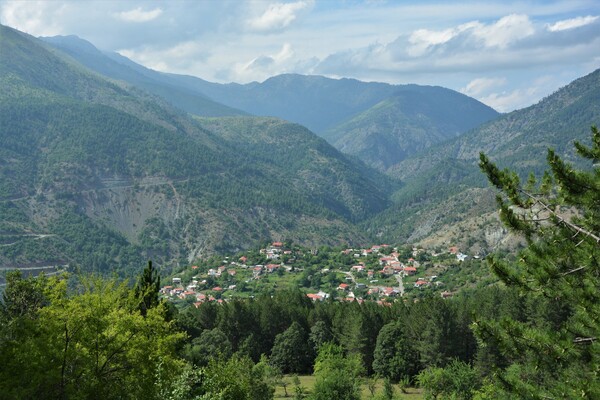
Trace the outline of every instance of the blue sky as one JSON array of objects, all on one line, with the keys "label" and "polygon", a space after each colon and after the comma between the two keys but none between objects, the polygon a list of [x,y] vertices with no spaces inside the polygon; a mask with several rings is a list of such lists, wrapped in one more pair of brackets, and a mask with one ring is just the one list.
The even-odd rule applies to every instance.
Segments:
[{"label": "blue sky", "polygon": [[345,77],[398,84],[409,83],[444,86],[468,94],[501,111],[509,111],[531,105],[571,81],[600,67],[600,2],[596,0],[531,1],[334,1],[304,0],[280,1],[136,1],[28,1],[0,1],[0,22],[36,36],[76,35],[88,40],[103,50],[117,51],[139,63],[156,70],[193,75],[210,81],[243,83],[264,80],[271,76],[284,73],[317,74],[336,78]]}]

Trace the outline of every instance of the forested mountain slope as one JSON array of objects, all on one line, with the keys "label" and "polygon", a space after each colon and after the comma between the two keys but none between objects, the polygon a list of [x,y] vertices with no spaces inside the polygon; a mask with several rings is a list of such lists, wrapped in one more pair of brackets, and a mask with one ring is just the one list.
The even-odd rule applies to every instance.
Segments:
[{"label": "forested mountain slope", "polygon": [[90,43],[74,36],[55,36],[41,39],[64,51],[89,68],[109,77],[125,81],[162,97],[180,109],[201,116],[239,115],[244,112],[261,116],[273,116],[304,125],[327,140],[337,148],[383,170],[412,154],[439,142],[456,136],[498,116],[497,112],[480,102],[451,90],[438,87],[411,85],[392,85],[383,83],[363,82],[352,79],[331,79],[320,76],[308,76],[289,74],[272,77],[261,83],[237,84],[220,84],[208,82],[196,77],[162,73],[148,69],[116,53],[102,53]]},{"label": "forested mountain slope", "polygon": [[56,36],[52,37],[42,37],[41,39],[69,55],[88,68],[108,77],[124,81],[143,89],[149,92],[162,97],[173,105],[187,112],[201,116],[222,116],[245,115],[245,112],[228,107],[212,100],[197,90],[193,90],[173,79],[168,75],[146,68],[127,59],[115,53],[103,53],[90,43],[75,36]]},{"label": "forested mountain slope", "polygon": [[498,113],[478,101],[454,91],[439,87],[410,85],[400,86],[394,94],[374,106],[326,132],[322,135],[344,153],[353,154],[371,165],[384,170],[411,156],[436,144],[455,137],[498,116]]},{"label": "forested mountain slope", "polygon": [[485,222],[473,223],[473,218],[495,210],[494,196],[478,166],[479,153],[484,152],[501,167],[509,167],[524,175],[532,171],[539,176],[545,168],[546,148],[553,148],[568,161],[575,161],[572,143],[576,140],[588,143],[590,126],[599,124],[600,118],[600,69],[576,80],[533,106],[504,115],[473,130],[453,140],[435,146],[403,161],[387,172],[404,181],[406,185],[394,194],[394,206],[368,223],[369,230],[376,231],[389,240],[417,240],[433,235],[443,235],[462,222],[467,221],[462,227],[464,237],[474,236],[481,239],[488,235],[497,237],[497,232],[490,231]]},{"label": "forested mountain slope", "polygon": [[0,53],[9,56],[0,58],[0,80],[3,90],[0,94],[0,215],[1,265],[19,267],[69,263],[87,270],[125,270],[151,257],[163,264],[190,260],[197,255],[219,250],[243,248],[267,239],[289,239],[308,244],[359,242],[367,238],[348,221],[358,221],[384,209],[393,184],[388,179],[347,158],[303,127],[275,119],[240,118],[227,120],[195,120],[158,99],[124,83],[106,80],[36,39],[10,28],[0,26]]}]

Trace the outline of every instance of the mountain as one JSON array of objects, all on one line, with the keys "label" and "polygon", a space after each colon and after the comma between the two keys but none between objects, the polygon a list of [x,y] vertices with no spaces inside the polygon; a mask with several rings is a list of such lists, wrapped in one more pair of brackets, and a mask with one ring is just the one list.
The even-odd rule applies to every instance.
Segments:
[{"label": "mountain", "polygon": [[[393,195],[394,203],[392,207],[365,224],[366,229],[390,241],[396,240],[413,242],[433,236],[440,237],[462,223],[462,240],[466,242],[470,236],[481,242],[480,247],[490,249],[486,243],[484,230],[488,229],[489,236],[499,239],[496,229],[503,229],[497,224],[493,227],[481,222],[472,223],[485,214],[491,222],[495,208],[493,191],[478,167],[479,152],[484,152],[501,168],[507,167],[517,171],[525,180],[529,172],[534,172],[539,179],[546,167],[547,148],[554,148],[567,162],[577,162],[573,148],[573,141],[589,142],[590,126],[597,125],[600,120],[600,69],[576,80],[532,106],[504,115],[454,139],[434,146],[401,162],[387,171],[392,175],[403,180],[404,186]],[[455,234],[456,240],[461,240],[461,234]]]},{"label": "mountain", "polygon": [[406,85],[400,87],[389,97],[372,107],[330,130],[323,133],[324,137],[342,152],[356,156],[370,165],[385,170],[406,158],[436,144],[455,137],[498,116],[495,110],[467,96],[445,88],[413,85]]},{"label": "mountain", "polygon": [[90,43],[74,36],[55,36],[41,39],[65,52],[89,68],[108,77],[125,81],[162,97],[178,108],[199,116],[221,116],[245,113],[260,116],[273,116],[304,125],[344,152],[356,156],[368,164],[384,170],[415,152],[460,134],[498,116],[496,111],[473,99],[451,90],[438,87],[363,82],[352,79],[333,79],[317,76],[286,74],[273,77],[261,83],[237,84],[216,84],[191,76],[161,73],[146,68],[116,53],[102,53]]},{"label": "mountain", "polygon": [[59,264],[78,265],[82,270],[129,272],[151,258],[164,267],[189,262],[201,254],[246,248],[264,240],[291,240],[308,245],[366,242],[368,237],[353,224],[387,208],[389,195],[397,186],[393,181],[360,163],[349,159],[304,127],[274,118],[239,117],[217,118],[193,118],[158,97],[123,82],[105,78],[44,42],[8,27],[0,28],[0,73],[0,142],[0,267],[42,267]]},{"label": "mountain", "polygon": [[67,36],[41,37],[40,39],[67,54],[86,67],[108,77],[130,83],[151,93],[162,97],[174,106],[192,114],[203,116],[224,116],[247,115],[247,113],[224,105],[212,100],[200,92],[192,90],[165,74],[141,66],[116,53],[103,53],[92,44],[74,35]]}]

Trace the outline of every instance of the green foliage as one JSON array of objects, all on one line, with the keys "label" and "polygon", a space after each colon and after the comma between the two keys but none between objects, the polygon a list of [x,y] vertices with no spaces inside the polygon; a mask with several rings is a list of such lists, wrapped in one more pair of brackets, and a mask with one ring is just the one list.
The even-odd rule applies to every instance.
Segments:
[{"label": "green foliage", "polygon": [[231,344],[223,332],[217,328],[210,330],[204,330],[199,337],[193,338],[190,343],[187,343],[184,349],[184,354],[185,358],[197,366],[205,366],[209,364],[210,360],[216,359],[219,360],[225,360],[232,356],[232,349]]},{"label": "green foliage", "polygon": [[320,349],[315,363],[314,372],[316,380],[311,399],[318,400],[328,400],[332,399],[347,400],[359,400],[361,388],[361,376],[364,371],[361,359],[357,354],[345,356],[342,348],[333,344],[326,344]]},{"label": "green foliage", "polygon": [[157,271],[153,268],[152,261],[148,261],[148,265],[143,271],[137,282],[135,289],[135,294],[140,303],[139,308],[142,315],[146,316],[148,309],[158,306],[159,302],[160,278]]},{"label": "green foliage", "polygon": [[477,372],[469,365],[455,359],[444,368],[434,367],[430,367],[422,371],[418,376],[418,382],[425,392],[425,399],[437,399],[439,395],[441,399],[460,399],[467,400],[472,398],[475,390],[479,387],[479,378]]},{"label": "green foliage", "polygon": [[43,274],[37,279],[23,279],[21,271],[10,271],[6,276],[6,288],[2,295],[3,302],[0,305],[0,320],[5,323],[22,318],[35,318],[39,309],[48,303],[47,293],[48,280]]},{"label": "green foliage", "polygon": [[484,344],[497,346],[509,366],[497,372],[497,379],[488,385],[482,393],[496,393],[501,396],[568,398],[595,398],[600,396],[600,388],[597,377],[600,372],[600,352],[597,341],[600,336],[600,296],[598,291],[600,264],[600,168],[597,162],[600,157],[600,131],[592,126],[592,147],[577,143],[576,148],[581,157],[595,163],[591,169],[578,170],[564,161],[552,150],[548,151],[548,160],[556,186],[550,191],[542,187],[537,192],[524,190],[513,173],[496,168],[483,154],[480,165],[492,183],[503,191],[504,196],[498,198],[505,223],[528,239],[528,247],[521,253],[517,262],[512,264],[495,257],[490,259],[490,266],[503,282],[518,289],[527,301],[536,304],[548,305],[548,312],[540,318],[528,318],[522,321],[504,317],[497,321],[482,319],[473,324],[475,331]]},{"label": "green foliage", "polygon": [[383,326],[378,335],[374,354],[373,369],[376,373],[395,382],[397,382],[404,378],[410,379],[417,374],[419,366],[418,354],[415,348],[415,343],[410,340],[407,330],[402,323],[398,321],[394,321]]},{"label": "green foliage", "polygon": [[[176,346],[184,339],[184,335],[173,330],[172,324],[165,321],[163,307],[150,308],[145,318],[139,313],[134,295],[127,285],[95,278],[84,280],[83,285],[77,293],[69,294],[66,289],[66,281],[55,277],[44,279],[27,278],[27,282],[19,282],[18,278],[12,277],[8,293],[25,288],[24,294],[31,292],[26,288],[37,287],[36,292],[42,292],[47,301],[41,307],[34,301],[26,314],[14,313],[0,327],[0,356],[4,360],[0,368],[0,392],[11,398],[125,398],[158,398],[158,391],[164,389],[156,387],[155,380],[159,371],[163,382],[168,382],[180,373],[183,363],[175,355]],[[11,299],[5,307],[11,309]],[[7,300],[16,296],[8,294]]]},{"label": "green foliage", "polygon": [[298,322],[293,322],[291,326],[285,331],[275,337],[275,341],[272,349],[270,362],[284,374],[293,373],[306,373],[310,371],[313,359],[312,350],[308,341],[308,336],[306,332]]},{"label": "green foliage", "polygon": [[204,393],[201,399],[206,400],[268,400],[273,399],[274,388],[268,381],[268,377],[266,371],[260,363],[255,365],[250,358],[236,354],[227,360],[223,359],[220,360],[214,359],[210,361],[207,367],[203,369],[202,389]]}]

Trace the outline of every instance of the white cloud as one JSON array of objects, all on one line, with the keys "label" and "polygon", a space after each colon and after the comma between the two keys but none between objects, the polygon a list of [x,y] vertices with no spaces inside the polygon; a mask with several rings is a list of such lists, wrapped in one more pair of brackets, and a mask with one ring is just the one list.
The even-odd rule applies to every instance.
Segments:
[{"label": "white cloud", "polygon": [[64,4],[55,4],[45,1],[29,1],[25,2],[13,1],[0,3],[0,16],[2,24],[4,24],[28,33],[35,36],[51,36],[64,34],[62,25],[58,21],[66,7]]},{"label": "white cloud", "polygon": [[152,10],[145,11],[140,7],[127,11],[120,12],[114,14],[116,18],[129,22],[134,22],[138,23],[151,21],[159,17],[164,11],[160,8],[156,8]]},{"label": "white cloud", "polygon": [[483,77],[481,78],[476,78],[471,81],[464,87],[459,90],[462,93],[468,96],[477,97],[481,95],[490,91],[491,89],[504,86],[507,82],[506,78],[491,78]]},{"label": "white cloud", "polygon": [[472,22],[460,25],[457,27],[439,31],[435,31],[424,29],[419,29],[411,33],[408,40],[411,44],[407,51],[410,56],[417,57],[422,55],[427,52],[427,50],[433,46],[446,43],[461,33],[468,30],[479,28],[483,25],[478,22]]},{"label": "white cloud", "polygon": [[506,112],[521,108],[526,107],[536,102],[541,98],[550,94],[549,87],[556,87],[555,78],[550,76],[543,76],[533,81],[529,86],[520,87],[513,90],[505,91],[498,93],[491,93],[485,96],[474,96],[480,101],[501,112]]},{"label": "white cloud", "polygon": [[535,30],[527,15],[523,15],[511,14],[500,19],[495,23],[490,25],[476,26],[473,30],[473,35],[482,39],[485,43],[486,47],[494,47],[505,48],[511,44],[534,34]]},{"label": "white cloud", "polygon": [[478,21],[471,21],[454,27],[439,31],[420,29],[413,31],[408,37],[409,44],[406,48],[406,54],[411,57],[420,57],[436,51],[443,50],[445,45],[452,48],[461,46],[468,49],[485,48],[497,48],[504,49],[517,42],[534,34],[535,30],[533,24],[526,15],[511,14],[503,17],[491,24],[484,24]]},{"label": "white cloud", "polygon": [[305,0],[292,3],[278,3],[270,4],[266,10],[261,15],[247,21],[248,27],[253,30],[258,31],[267,31],[284,29],[290,25],[297,17],[299,12],[309,8],[312,4],[312,1],[303,1]]},{"label": "white cloud", "polygon": [[242,81],[261,81],[266,79],[271,76],[294,71],[298,64],[298,60],[296,60],[295,53],[292,47],[289,43],[284,43],[279,52],[271,55],[262,55],[253,59],[249,62],[245,63],[237,63],[233,69],[231,79]]},{"label": "white cloud", "polygon": [[145,47],[141,49],[123,49],[116,51],[120,54],[152,69],[165,72],[169,72],[178,71],[182,73],[188,71],[193,67],[205,61],[208,56],[208,50],[200,43],[196,41],[185,41],[166,48],[159,48]]},{"label": "white cloud", "polygon": [[586,16],[584,17],[578,17],[570,19],[564,20],[559,21],[553,24],[548,24],[547,29],[552,32],[561,31],[581,27],[593,23],[600,17],[596,16]]},{"label": "white cloud", "polygon": [[341,1],[285,0],[157,1],[129,0],[125,2],[98,0],[75,1],[69,0],[38,1],[0,0],[0,22],[35,35],[75,34],[106,50],[125,49],[121,53],[146,66],[167,72],[182,73],[220,82],[263,80],[274,74],[283,73],[319,74],[393,83],[415,83],[450,87],[489,101],[501,109],[508,109],[511,98],[519,106],[528,95],[527,89],[536,77],[546,74],[561,75],[560,83],[552,82],[553,88],[600,67],[600,4],[595,0],[533,0],[525,2],[495,0],[476,2],[469,0],[424,2],[418,0],[390,2]]}]

